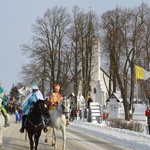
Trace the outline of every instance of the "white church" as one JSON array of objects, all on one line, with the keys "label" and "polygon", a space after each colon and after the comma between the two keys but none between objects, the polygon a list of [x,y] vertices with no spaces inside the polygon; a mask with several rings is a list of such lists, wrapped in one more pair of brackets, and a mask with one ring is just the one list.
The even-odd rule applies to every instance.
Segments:
[{"label": "white church", "polygon": [[[109,86],[109,77],[101,68],[101,56],[100,43],[100,39],[99,37],[95,37],[95,43],[93,47],[93,49],[95,52],[93,56],[93,58],[95,61],[93,65],[94,66],[93,68],[94,72],[91,77],[91,89],[90,94],[93,100],[93,102],[98,102],[100,105],[101,109],[101,113],[103,113],[105,107],[108,102],[107,108],[105,109],[108,113],[109,112],[111,118],[120,118],[124,119],[124,109],[121,96],[120,91],[115,92],[117,93],[112,93],[113,97],[109,96],[107,90]],[[136,120],[141,121],[145,121],[145,112],[146,106],[143,104],[135,104],[135,111],[133,115],[133,119]],[[113,84],[114,83],[110,84],[113,85]],[[112,92],[112,89],[111,90]]]},{"label": "white church", "polygon": [[[93,45],[92,49],[93,53],[92,58],[92,71],[91,75],[90,90],[88,93],[92,99],[92,101],[94,102],[90,103],[90,109],[91,110],[87,109],[88,119],[89,122],[94,121],[98,121],[99,123],[101,119],[100,119],[103,113],[104,109],[106,106],[106,101],[108,98],[108,92],[107,90],[109,86],[109,78],[107,74],[101,69],[101,65],[100,42],[100,38],[98,37],[94,37],[92,40]],[[84,109],[86,107],[83,107],[82,109],[81,107],[82,114],[84,113]],[[82,88],[79,88],[79,93],[82,93]],[[78,106],[78,101],[77,104]]]},{"label": "white church", "polygon": [[93,73],[91,77],[91,81],[90,85],[91,87],[91,91],[89,92],[94,102],[99,102],[101,106],[105,106],[106,105],[106,101],[108,97],[108,92],[107,90],[109,86],[109,78],[105,72],[101,69],[101,60],[100,53],[101,55],[100,46],[100,39],[99,37],[95,37],[94,40],[93,51],[94,49],[93,58],[94,61],[92,66],[94,67],[92,69],[94,73]]}]

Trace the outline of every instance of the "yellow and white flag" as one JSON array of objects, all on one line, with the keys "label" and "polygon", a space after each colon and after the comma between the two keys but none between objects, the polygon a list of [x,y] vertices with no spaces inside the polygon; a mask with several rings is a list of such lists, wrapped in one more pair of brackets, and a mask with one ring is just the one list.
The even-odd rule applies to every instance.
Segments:
[{"label": "yellow and white flag", "polygon": [[135,71],[136,77],[137,79],[148,80],[146,79],[150,78],[150,72],[147,71],[143,68],[136,65],[135,66]]}]

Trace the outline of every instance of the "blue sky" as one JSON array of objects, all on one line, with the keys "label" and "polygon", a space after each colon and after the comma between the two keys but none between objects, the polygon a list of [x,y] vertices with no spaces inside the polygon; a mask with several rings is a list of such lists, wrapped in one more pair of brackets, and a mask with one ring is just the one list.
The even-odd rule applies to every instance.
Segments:
[{"label": "blue sky", "polygon": [[31,39],[33,34],[31,31],[31,26],[37,22],[35,21],[37,17],[43,17],[44,14],[48,8],[52,8],[57,5],[58,6],[62,6],[67,7],[70,11],[73,6],[78,5],[78,6],[86,11],[90,11],[90,8],[94,11],[99,15],[103,13],[108,10],[115,9],[117,5],[118,6],[130,8],[133,8],[140,5],[143,2],[147,3],[150,7],[150,0],[1,0],[0,5],[0,61],[1,68],[0,75],[0,80],[5,92],[8,94],[13,84],[16,84],[21,81],[19,81],[19,73],[21,69],[22,64],[25,64],[30,61],[21,53],[20,47],[23,43],[27,43],[32,40]]}]

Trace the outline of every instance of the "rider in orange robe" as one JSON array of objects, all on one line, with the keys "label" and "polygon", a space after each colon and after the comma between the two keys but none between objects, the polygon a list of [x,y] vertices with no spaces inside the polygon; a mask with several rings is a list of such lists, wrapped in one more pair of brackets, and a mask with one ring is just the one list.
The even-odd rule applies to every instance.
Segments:
[{"label": "rider in orange robe", "polygon": [[[59,84],[55,84],[54,86],[54,90],[50,95],[49,99],[49,103],[50,115],[51,115],[58,105],[58,104],[63,97],[62,96],[59,92],[60,88],[60,85]],[[66,125],[70,124],[69,123],[69,119],[66,119]]]},{"label": "rider in orange robe", "polygon": [[51,94],[49,98],[49,101],[50,111],[54,110],[57,106],[59,102],[63,97],[62,96],[59,92],[60,88],[60,85],[59,84],[55,84],[54,86],[54,90]]}]

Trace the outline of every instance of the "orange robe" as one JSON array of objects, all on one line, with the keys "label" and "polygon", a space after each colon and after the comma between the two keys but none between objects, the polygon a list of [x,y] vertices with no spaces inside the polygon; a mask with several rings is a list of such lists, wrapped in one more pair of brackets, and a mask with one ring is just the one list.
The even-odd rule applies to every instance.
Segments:
[{"label": "orange robe", "polygon": [[59,101],[63,98],[61,94],[60,93],[52,92],[49,99],[50,109],[51,110],[55,109],[57,107],[55,106],[54,105],[54,104],[58,105]]}]

